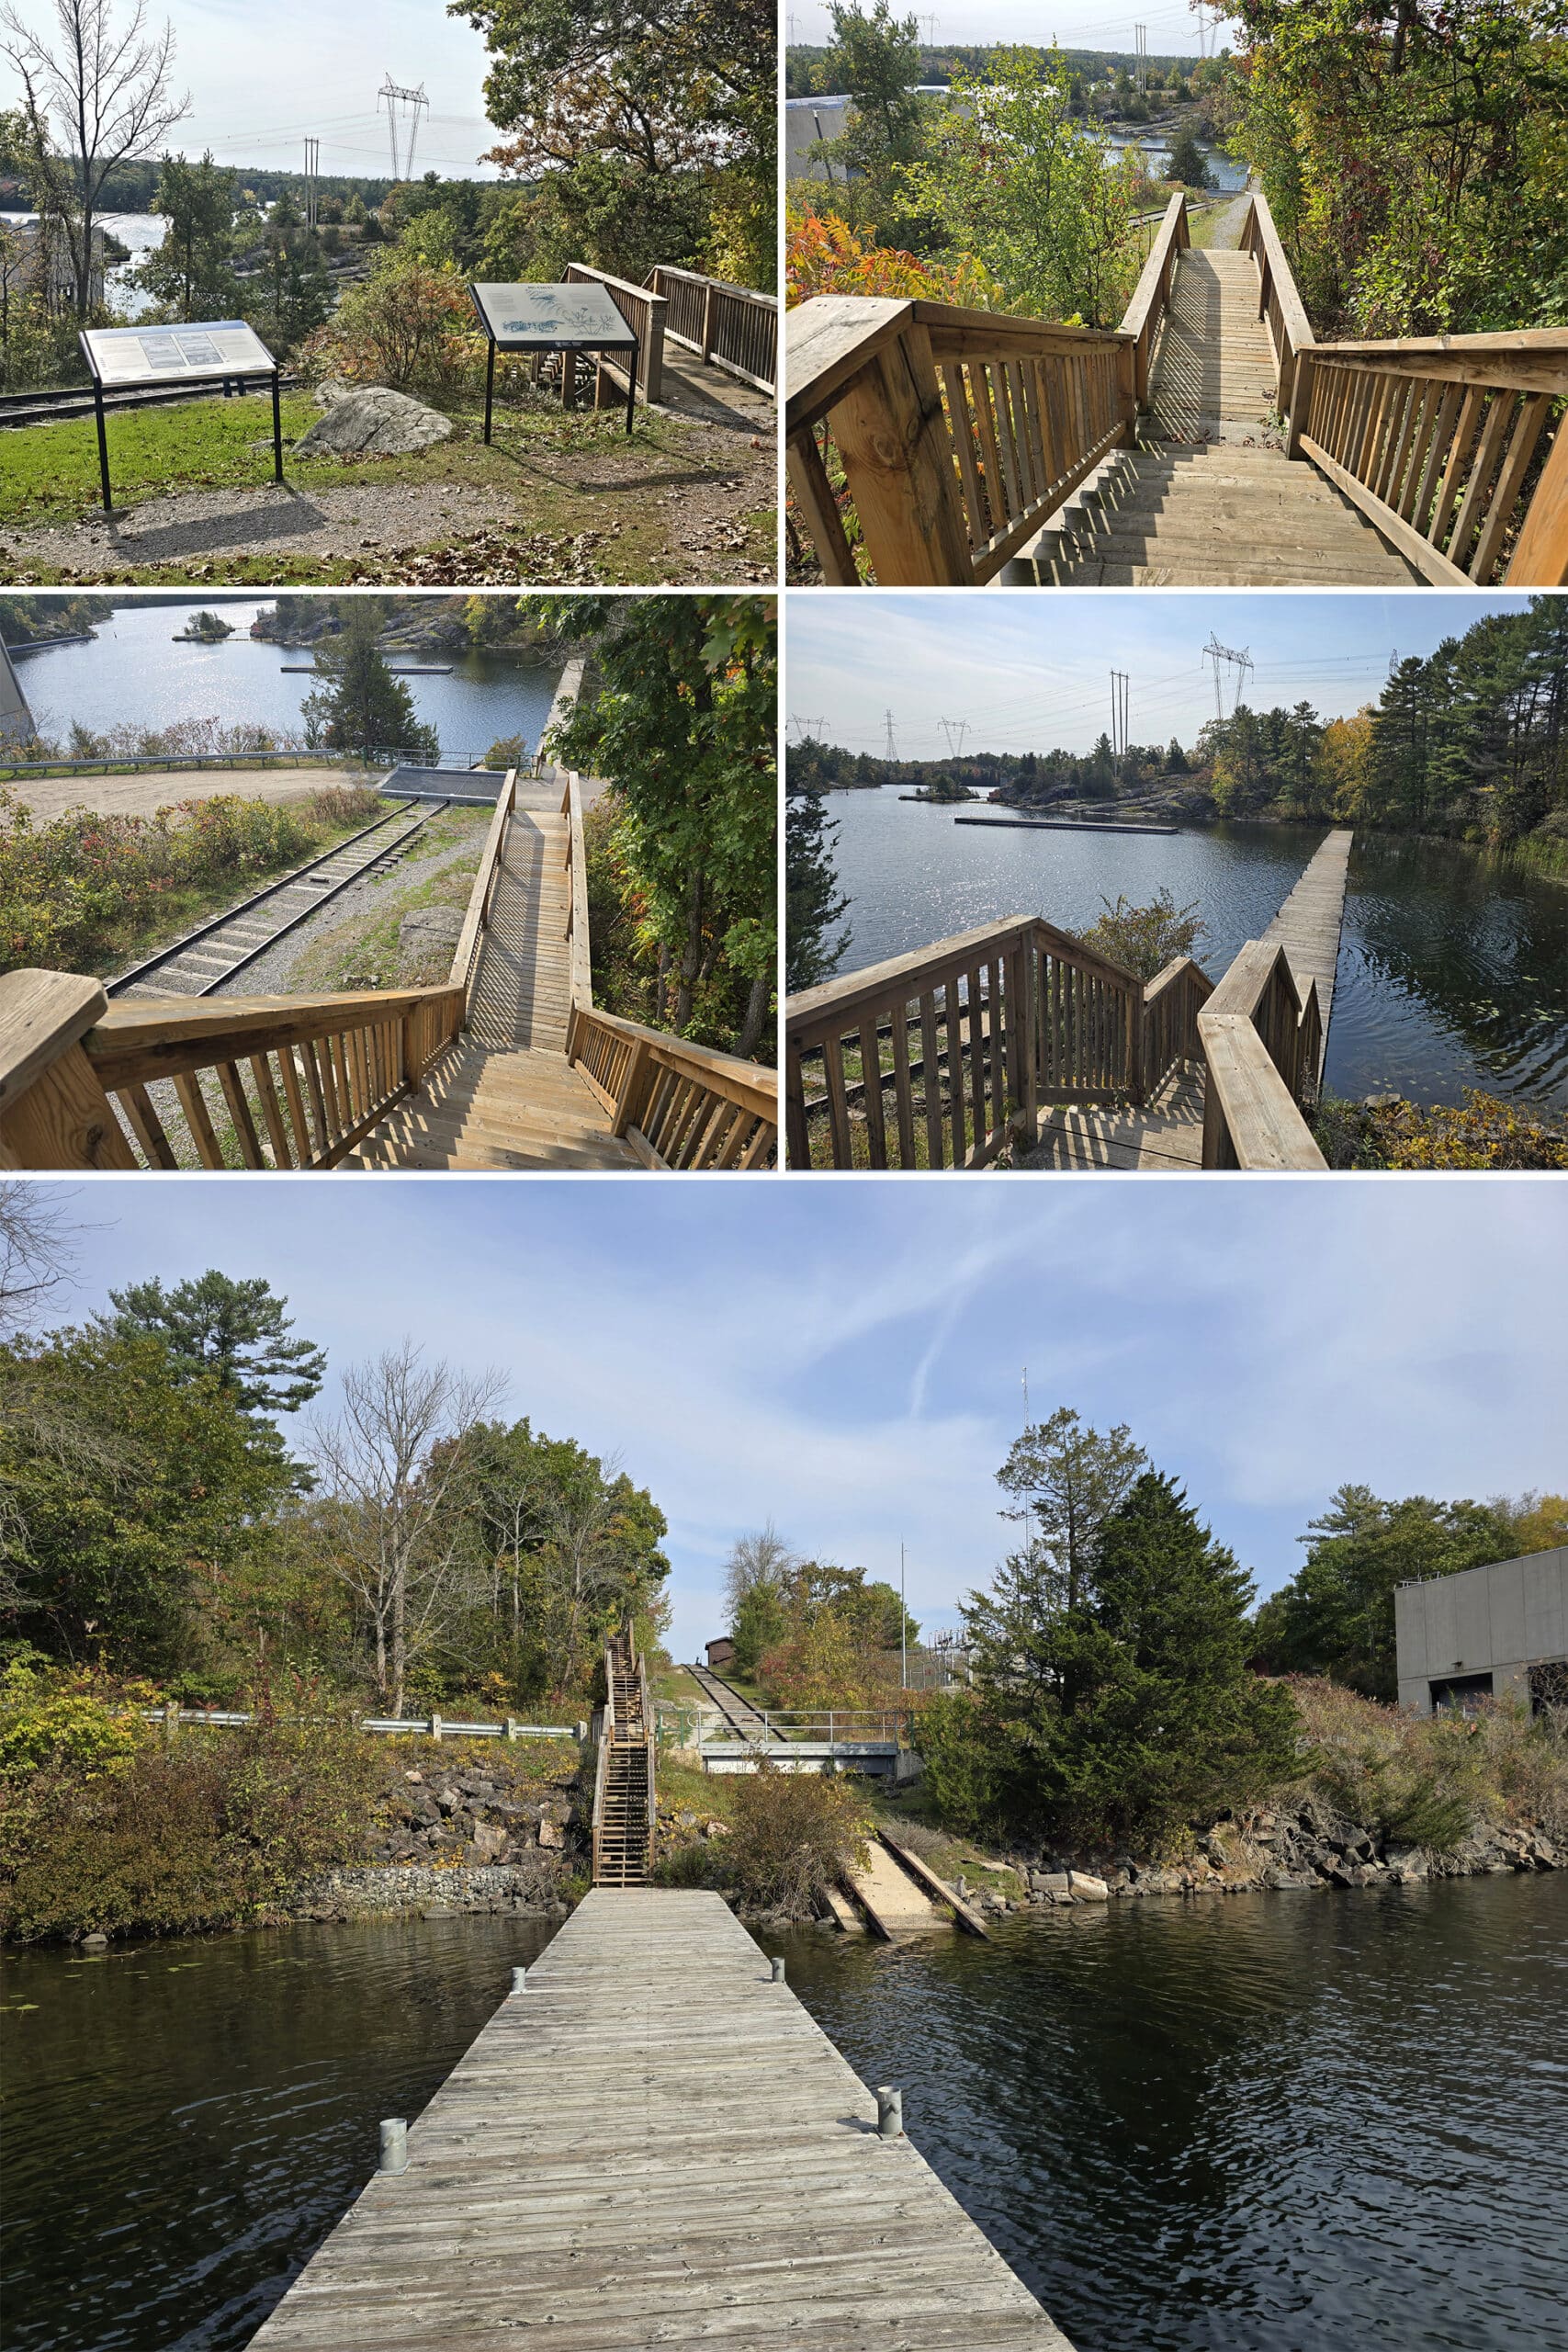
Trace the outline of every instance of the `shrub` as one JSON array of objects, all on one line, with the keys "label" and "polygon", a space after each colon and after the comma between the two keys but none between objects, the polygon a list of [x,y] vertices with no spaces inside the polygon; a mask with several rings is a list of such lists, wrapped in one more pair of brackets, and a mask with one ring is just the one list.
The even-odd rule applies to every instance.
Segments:
[{"label": "shrub", "polygon": [[1207,931],[1194,903],[1178,909],[1168,890],[1163,888],[1146,906],[1134,906],[1121,894],[1113,904],[1101,898],[1101,912],[1093,926],[1080,934],[1083,944],[1119,964],[1147,983],[1177,957],[1193,955]]},{"label": "shrub", "polygon": [[335,376],[353,381],[446,394],[477,383],[483,357],[482,339],[464,280],[446,260],[429,259],[412,242],[412,229],[404,241],[378,254],[370,278],[347,288],[333,317],[309,338],[300,351],[300,368],[309,379]]},{"label": "shrub", "polygon": [[916,1717],[914,1737],[924,1766],[924,1797],[942,1823],[975,1834],[995,1827],[1001,1814],[1005,1776],[1003,1737],[999,1726],[989,1720],[978,1700],[965,1691],[934,1693]]},{"label": "shrub", "polygon": [[72,966],[124,949],[185,891],[265,875],[305,859],[334,831],[368,820],[381,804],[369,787],[335,786],[287,803],[228,795],[175,804],[146,817],[77,809],[40,824],[14,795],[0,789],[0,970],[30,966]]},{"label": "shrub", "polygon": [[1568,1835],[1568,1736],[1551,1710],[1533,1719],[1525,1705],[1508,1699],[1488,1702],[1474,1715],[1442,1714],[1423,1719],[1325,1680],[1291,1679],[1307,1743],[1307,1769],[1303,1786],[1383,1839],[1447,1850],[1461,1843],[1480,1818],[1542,1826],[1551,1836]]},{"label": "shrub", "polygon": [[22,1941],[65,1938],[84,1933],[186,1932],[228,1927],[275,1913],[314,1872],[361,1851],[374,1758],[366,1741],[347,1723],[321,1718],[312,1701],[310,1719],[283,1724],[267,1711],[248,1729],[207,1732],[188,1727],[169,1746],[141,1745],[114,1770],[90,1773],[61,1766],[6,1781],[0,1836],[0,1932]]},{"label": "shrub", "polygon": [[733,1802],[731,1835],[725,1842],[724,1870],[744,1899],[761,1906],[801,1913],[848,1869],[865,1859],[868,1821],[859,1796],[847,1781],[836,1775],[784,1771],[764,1761],[753,1774],[741,1776]]},{"label": "shrub", "polygon": [[65,1774],[85,1781],[123,1766],[155,1736],[141,1712],[155,1695],[152,1685],[120,1685],[86,1672],[57,1668],[35,1653],[14,1659],[0,1680],[0,1776],[15,1781],[46,1771]]}]

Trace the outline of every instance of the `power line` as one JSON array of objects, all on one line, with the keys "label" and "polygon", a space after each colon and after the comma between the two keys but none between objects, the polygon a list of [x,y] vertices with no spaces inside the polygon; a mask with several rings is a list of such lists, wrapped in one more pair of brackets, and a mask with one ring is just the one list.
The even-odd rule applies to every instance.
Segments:
[{"label": "power line", "polygon": [[[430,104],[423,84],[413,89],[394,85],[389,72],[378,94],[378,113],[381,103],[385,102],[388,113],[393,180],[412,179],[421,111],[428,112]],[[400,107],[407,110],[408,140],[406,157],[400,167]]]}]

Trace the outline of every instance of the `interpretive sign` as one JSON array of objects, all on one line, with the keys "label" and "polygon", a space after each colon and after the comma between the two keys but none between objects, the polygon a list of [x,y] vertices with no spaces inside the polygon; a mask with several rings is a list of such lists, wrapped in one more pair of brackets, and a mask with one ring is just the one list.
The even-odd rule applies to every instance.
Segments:
[{"label": "interpretive sign", "polygon": [[[542,355],[547,351],[627,353],[626,430],[630,434],[634,420],[639,345],[636,333],[604,288],[592,284],[506,284],[471,283],[469,292],[489,343],[484,439],[491,440],[495,356],[498,350]],[[570,405],[570,362],[563,371],[563,401]]]},{"label": "interpretive sign", "polygon": [[201,381],[221,381],[226,389],[255,377],[270,377],[273,394],[275,481],[283,481],[278,363],[251,327],[242,321],[82,330],[78,339],[93,379],[105,510],[112,511],[103,393]]}]

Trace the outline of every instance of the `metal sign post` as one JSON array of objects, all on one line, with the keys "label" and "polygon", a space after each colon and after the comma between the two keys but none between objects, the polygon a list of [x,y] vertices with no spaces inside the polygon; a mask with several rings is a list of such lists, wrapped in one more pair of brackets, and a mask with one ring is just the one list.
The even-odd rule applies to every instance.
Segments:
[{"label": "metal sign post", "polygon": [[92,378],[103,503],[106,513],[113,512],[107,435],[106,392],[197,383],[220,383],[226,398],[234,387],[264,377],[271,381],[276,483],[283,484],[283,470],[279,362],[243,320],[166,326],[82,330],[79,342]]},{"label": "metal sign post", "polygon": [[491,440],[495,361],[497,351],[533,354],[536,357],[552,351],[563,356],[563,405],[570,406],[570,368],[575,352],[624,354],[627,379],[626,429],[629,435],[634,426],[640,345],[636,333],[604,287],[592,284],[470,284],[469,293],[488,339],[484,438],[488,446]]}]

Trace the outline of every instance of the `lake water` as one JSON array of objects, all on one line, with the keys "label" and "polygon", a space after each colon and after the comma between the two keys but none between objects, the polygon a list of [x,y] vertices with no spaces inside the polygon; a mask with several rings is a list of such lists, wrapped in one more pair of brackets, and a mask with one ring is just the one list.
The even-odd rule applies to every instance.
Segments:
[{"label": "lake water", "polygon": [[[111,214],[100,216],[100,225],[129,249],[130,257],[127,262],[109,267],[106,273],[106,293],[108,305],[127,320],[134,320],[154,306],[151,297],[130,283],[130,275],[146,254],[163,243],[168,223],[162,216],[137,214]],[[20,222],[38,219],[36,213],[0,213],[0,220]]]},{"label": "lake water", "polygon": [[[986,1945],[952,1936],[891,1949],[800,1933],[784,1939],[791,1984],[866,2082],[900,2085],[910,2137],[1084,2352],[1567,2352],[1568,1873],[1411,1888],[1129,1904],[1004,1920]],[[28,1952],[6,1962],[8,2352],[237,2352],[372,2171],[379,2117],[417,2113],[547,1935],[532,1921],[460,1920],[309,1928],[114,1951],[98,1960]]]},{"label": "lake water", "polygon": [[[1358,834],[1353,850],[1326,1067],[1328,1089],[1351,1098],[1389,1091],[1426,1102],[1459,1104],[1468,1085],[1544,1106],[1568,1104],[1568,887],[1456,844]],[[950,810],[899,799],[897,787],[829,793],[824,806],[840,823],[835,857],[853,936],[840,969],[846,973],[989,922],[1029,911],[1075,932],[1093,924],[1103,899],[1145,903],[1164,886],[1180,905],[1196,902],[1209,929],[1197,960],[1217,980],[1238,948],[1265,929],[1324,836],[1325,827],[1223,826],[1147,835],[1039,831],[956,824]]]},{"label": "lake water", "polygon": [[[312,652],[250,639],[247,632],[257,613],[279,599],[211,605],[235,629],[235,636],[216,648],[173,641],[202,605],[118,606],[90,641],[28,651],[16,662],[18,677],[42,733],[63,741],[73,719],[95,730],[128,721],[159,729],[177,719],[218,716],[227,723],[253,720],[280,728],[301,729],[301,704],[316,682],[308,674],[284,674],[284,664],[309,664]],[[451,675],[407,677],[420,719],[437,728],[445,758],[468,765],[496,740],[521,731],[531,747],[544,729],[561,665],[490,650],[455,658]],[[440,662],[448,656],[408,656]]]}]

